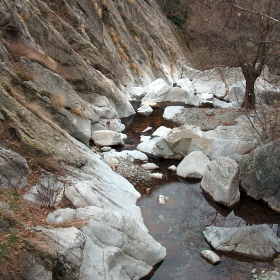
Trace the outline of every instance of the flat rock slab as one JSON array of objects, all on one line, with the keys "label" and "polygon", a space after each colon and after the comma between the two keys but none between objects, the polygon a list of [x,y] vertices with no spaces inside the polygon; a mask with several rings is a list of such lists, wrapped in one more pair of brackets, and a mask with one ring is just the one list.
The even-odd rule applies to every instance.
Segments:
[{"label": "flat rock slab", "polygon": [[280,250],[280,242],[278,238],[269,226],[265,224],[260,225],[256,225],[244,227],[225,228],[212,226],[206,228],[206,229],[203,233],[207,241],[215,250],[220,251],[226,253],[235,253],[247,257],[265,260],[273,259]]}]

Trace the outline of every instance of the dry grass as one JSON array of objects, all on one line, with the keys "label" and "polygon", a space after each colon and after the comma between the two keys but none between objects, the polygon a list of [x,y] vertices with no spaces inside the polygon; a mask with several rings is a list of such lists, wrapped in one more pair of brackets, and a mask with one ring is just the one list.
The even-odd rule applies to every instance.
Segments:
[{"label": "dry grass", "polygon": [[118,51],[120,55],[123,54],[124,54],[124,49],[122,48],[118,48]]},{"label": "dry grass", "polygon": [[21,44],[16,43],[10,44],[6,42],[4,44],[5,46],[14,58],[14,59],[18,60],[20,56],[23,56],[33,61],[37,62],[43,66],[51,70],[52,71],[56,71],[58,67],[57,63],[50,57],[47,55],[45,55],[27,47]]},{"label": "dry grass", "polygon": [[52,120],[52,116],[37,102],[36,101],[28,104],[27,104],[26,108],[36,115],[36,116],[40,117],[40,115],[42,115],[47,118],[47,119]]},{"label": "dry grass", "polygon": [[100,8],[98,8],[97,11],[96,11],[100,19],[101,17],[102,19],[102,9]]},{"label": "dry grass", "polygon": [[148,50],[146,50],[146,52],[149,58],[152,58],[153,56],[153,52]]},{"label": "dry grass", "polygon": [[142,41],[136,36],[137,35],[133,36],[133,40],[137,43],[140,43]]},{"label": "dry grass", "polygon": [[150,61],[152,67],[156,69],[160,66],[159,65],[157,61],[153,60]]},{"label": "dry grass", "polygon": [[55,108],[57,109],[61,108],[65,108],[66,106],[66,101],[64,97],[64,96],[61,95],[51,94],[50,99],[51,105]]},{"label": "dry grass", "polygon": [[124,60],[122,61],[127,60],[128,62],[129,58],[129,57],[124,53],[120,55],[121,60]]},{"label": "dry grass", "polygon": [[108,9],[108,4],[106,0],[101,0],[101,5],[104,9]]},{"label": "dry grass", "polygon": [[73,114],[76,114],[78,116],[83,117],[81,118],[87,119],[87,117],[84,113],[80,108],[76,107],[77,108],[73,108],[69,111]]},{"label": "dry grass", "polygon": [[130,49],[129,45],[125,44],[124,43],[123,47],[126,52],[129,52],[130,50]]},{"label": "dry grass", "polygon": [[29,20],[30,17],[28,13],[25,13],[21,15],[22,18],[25,22]]},{"label": "dry grass", "polygon": [[131,68],[136,71],[138,68],[137,64],[133,62],[130,64],[130,66]]},{"label": "dry grass", "polygon": [[129,4],[133,4],[134,2],[134,0],[127,0],[125,1]]}]

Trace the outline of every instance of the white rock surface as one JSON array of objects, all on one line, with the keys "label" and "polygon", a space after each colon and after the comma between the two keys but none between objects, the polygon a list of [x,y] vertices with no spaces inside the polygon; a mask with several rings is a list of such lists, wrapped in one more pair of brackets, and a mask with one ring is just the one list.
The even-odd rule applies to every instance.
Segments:
[{"label": "white rock surface", "polygon": [[278,237],[274,233],[272,229],[266,224],[257,225],[242,227],[225,228],[212,226],[206,228],[206,229],[203,233],[206,239],[211,245],[215,250],[227,253],[236,253],[248,257],[265,260],[274,258],[276,254],[280,249],[280,242]]},{"label": "white rock surface", "polygon": [[181,106],[169,106],[164,109],[164,111],[163,118],[165,119],[172,120],[176,114],[179,114],[181,110],[182,109],[185,107]]},{"label": "white rock surface", "polygon": [[144,163],[146,164],[142,164],[141,167],[147,170],[151,170],[159,168],[160,167],[153,163]]},{"label": "white rock surface", "polygon": [[153,111],[153,109],[148,104],[144,104],[144,105],[138,108],[137,111],[138,113],[143,115],[146,116],[150,115]]},{"label": "white rock surface", "polygon": [[209,163],[206,168],[201,183],[201,187],[205,193],[206,193],[215,201],[225,206],[230,207],[234,205],[239,201],[240,197],[238,177],[239,175],[239,171],[237,163],[233,160],[225,157],[221,157]]},{"label": "white rock surface", "polygon": [[100,131],[96,131],[92,132],[92,138],[95,144],[101,146],[108,146],[119,145],[123,144],[123,139],[122,134],[119,133],[114,131],[107,130],[104,130]]},{"label": "white rock surface", "polygon": [[191,178],[198,179],[202,178],[203,175],[206,167],[209,162],[210,162],[207,156],[201,152],[199,151],[194,151],[189,154],[181,161],[177,167],[177,175],[184,178]]},{"label": "white rock surface", "polygon": [[202,250],[200,254],[202,258],[206,259],[209,263],[215,265],[221,262],[221,258],[214,252],[210,250]]},{"label": "white rock surface", "polygon": [[171,128],[168,128],[164,126],[160,126],[157,130],[156,128],[156,132],[155,130],[152,135],[154,137],[166,137],[169,133],[171,130]]}]

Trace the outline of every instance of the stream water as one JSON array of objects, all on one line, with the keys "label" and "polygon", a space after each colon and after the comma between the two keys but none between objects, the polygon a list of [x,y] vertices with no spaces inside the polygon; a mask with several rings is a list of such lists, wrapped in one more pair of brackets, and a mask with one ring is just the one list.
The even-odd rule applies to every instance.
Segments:
[{"label": "stream water", "polygon": [[[266,204],[259,201],[254,200],[242,193],[240,203],[232,210],[217,204],[205,198],[200,187],[200,182],[190,182],[177,177],[175,173],[168,171],[168,166],[175,163],[172,161],[150,158],[150,161],[156,162],[160,168],[159,172],[164,173],[164,180],[154,179],[151,183],[152,193],[146,194],[140,189],[142,196],[138,201],[138,205],[141,209],[145,224],[151,235],[167,249],[167,255],[164,261],[156,267],[154,271],[142,280],[180,280],[221,279],[225,280],[234,279],[252,279],[252,270],[256,268],[258,272],[264,269],[272,269],[273,265],[269,262],[259,262],[254,260],[242,259],[236,256],[218,254],[222,257],[222,262],[215,266],[208,263],[200,257],[200,252],[205,249],[210,249],[210,247],[204,238],[203,233],[206,227],[211,225],[225,227],[237,227],[265,223],[269,224],[279,237],[279,232],[280,216],[268,208]],[[162,125],[170,127],[176,127],[172,122],[166,122],[161,118],[163,110],[158,107],[153,114],[147,117],[136,115],[133,120],[126,124],[127,128],[126,134],[128,135],[125,148],[135,148],[135,144],[139,143],[140,134],[147,126],[151,126],[155,129]],[[165,205],[158,205],[157,200],[159,194],[170,197],[170,199]]]}]

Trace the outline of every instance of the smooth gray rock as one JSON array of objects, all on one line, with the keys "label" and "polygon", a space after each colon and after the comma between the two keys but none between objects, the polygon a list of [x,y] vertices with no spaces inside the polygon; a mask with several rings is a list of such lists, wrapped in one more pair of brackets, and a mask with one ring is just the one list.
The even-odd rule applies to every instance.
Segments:
[{"label": "smooth gray rock", "polygon": [[219,125],[216,129],[204,132],[202,136],[209,139],[213,139],[212,154],[211,152],[210,159],[212,160],[221,157],[227,157],[233,154],[244,154],[253,148],[255,148],[258,142],[258,136],[247,117],[245,116],[241,116],[234,120],[238,123],[230,125]]},{"label": "smooth gray rock", "polygon": [[47,221],[53,223],[59,223],[70,220],[74,220],[75,219],[75,215],[76,213],[75,209],[69,208],[65,208],[67,209],[58,209],[53,212],[49,213],[47,217]]},{"label": "smooth gray rock", "polygon": [[201,183],[201,187],[205,193],[209,195],[213,200],[228,207],[235,205],[239,201],[240,197],[238,178],[239,172],[237,163],[233,160],[225,157],[221,157],[209,163],[206,168]]},{"label": "smooth gray rock", "polygon": [[212,153],[213,141],[214,141],[213,139],[209,139],[204,137],[199,137],[201,138],[192,138],[189,148],[187,152],[187,154],[189,154],[194,151],[200,151],[202,152],[209,157]]},{"label": "smooth gray rock", "polygon": [[165,119],[172,120],[175,115],[180,113],[181,111],[184,107],[182,106],[169,106],[164,109],[163,118]]},{"label": "smooth gray rock", "polygon": [[9,189],[21,188],[26,186],[28,182],[27,177],[30,171],[27,163],[25,159],[17,153],[8,149],[6,149],[2,147],[0,147],[0,187],[3,187]]},{"label": "smooth gray rock", "polygon": [[155,144],[154,148],[152,149],[152,153],[157,156],[165,158],[174,159],[182,159],[187,153],[191,142],[193,138],[197,138],[201,137],[202,133],[200,128],[188,125],[182,125],[184,126],[177,127],[171,130],[168,135],[164,138],[159,139]]},{"label": "smooth gray rock", "polygon": [[261,199],[264,201],[268,202],[269,207],[276,211],[280,213],[280,194],[279,190],[280,180],[280,141],[278,140],[276,141],[257,148],[252,152],[248,155],[242,157],[240,161],[241,181],[241,185],[248,195],[249,195],[255,199]]},{"label": "smooth gray rock", "polygon": [[214,252],[210,250],[202,250],[200,254],[202,258],[206,259],[208,262],[214,265],[215,265],[221,262],[221,258]]},{"label": "smooth gray rock", "polygon": [[242,227],[225,228],[212,226],[206,228],[206,229],[203,233],[207,241],[215,250],[220,251],[226,253],[234,253],[239,254],[243,256],[248,257],[264,260],[273,259],[280,250],[280,242],[278,238],[269,226],[265,224],[257,225]]},{"label": "smooth gray rock", "polygon": [[189,154],[181,161],[177,167],[177,175],[182,177],[185,178],[193,178],[198,179],[202,178],[203,175],[206,167],[209,162],[210,162],[208,157],[206,155],[199,151],[194,151]]},{"label": "smooth gray rock", "polygon": [[228,103],[224,101],[220,100],[216,98],[214,98],[213,101],[213,107],[219,109],[224,109],[229,108],[234,106],[230,103]]},{"label": "smooth gray rock", "polygon": [[92,132],[92,138],[95,144],[99,146],[108,146],[119,145],[123,144],[123,138],[121,134],[117,132],[108,130],[103,130],[101,131],[96,131]]},{"label": "smooth gray rock", "polygon": [[138,108],[137,111],[138,113],[143,115],[146,116],[150,115],[153,111],[153,110],[148,104],[144,104],[144,105]]}]

